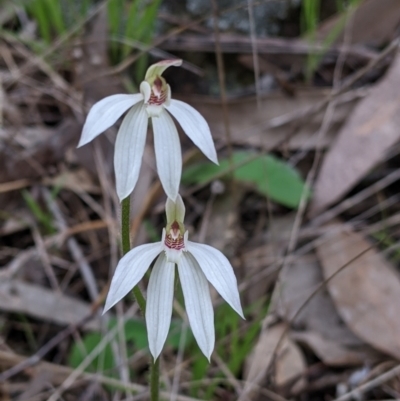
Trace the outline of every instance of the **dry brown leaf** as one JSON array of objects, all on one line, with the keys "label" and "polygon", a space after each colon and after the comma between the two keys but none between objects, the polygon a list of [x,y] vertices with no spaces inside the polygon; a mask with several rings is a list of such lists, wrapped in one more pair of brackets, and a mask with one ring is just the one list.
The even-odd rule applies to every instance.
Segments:
[{"label": "dry brown leaf", "polygon": [[100,194],[101,192],[100,188],[95,184],[92,178],[85,169],[80,168],[76,170],[67,170],[62,172],[56,176],[52,177],[46,177],[43,184],[55,186],[56,188],[68,189],[76,193],[85,192],[92,194]]},{"label": "dry brown leaf", "polygon": [[18,146],[24,150],[30,150],[38,146],[42,146],[51,139],[53,135],[55,135],[54,129],[38,126],[34,127],[26,127],[15,129],[14,127],[10,129],[4,130],[6,129],[0,130],[0,149],[7,146],[11,143],[14,148]]},{"label": "dry brown leaf", "polygon": [[[244,291],[243,294],[248,304],[253,304],[266,295],[269,288],[275,284],[279,269],[279,261],[283,258],[290,236],[292,230],[295,217],[295,213],[290,213],[284,216],[276,216],[269,222],[267,231],[261,235],[255,234],[251,242],[252,249],[244,251],[239,257],[241,265],[244,267],[242,282],[251,281],[251,291]],[[262,279],[254,280],[253,278],[263,274],[267,274]]]},{"label": "dry brown leaf", "polygon": [[236,253],[237,240],[237,234],[236,227],[238,219],[238,204],[243,196],[244,190],[241,188],[235,187],[236,192],[234,196],[228,191],[216,196],[211,206],[206,205],[206,208],[203,213],[203,217],[202,226],[198,233],[199,242],[204,242],[224,252],[224,254],[230,258]]},{"label": "dry brown leaf", "polygon": [[272,360],[275,349],[281,337],[287,328],[286,324],[282,323],[269,327],[265,324],[260,334],[257,342],[251,354],[247,359],[245,364],[244,377],[246,381],[253,383],[257,382],[257,379],[260,374],[265,371],[264,376]]},{"label": "dry brown leaf", "polygon": [[292,391],[299,392],[304,387],[306,383],[303,375],[307,365],[303,354],[300,348],[290,338],[286,337],[283,345],[280,350],[275,366],[275,383],[278,387],[282,387],[291,384]]},{"label": "dry brown leaf", "polygon": [[[35,361],[35,363],[30,363],[25,371],[25,373],[31,376],[48,375],[50,382],[48,385],[57,386],[64,384],[76,371],[72,368],[45,361]],[[127,382],[116,379],[109,376],[104,376],[98,372],[94,373],[83,372],[78,376],[87,381],[108,385],[114,388],[123,388],[131,392],[138,393],[148,394],[148,387],[132,382]],[[0,350],[0,372],[27,361],[27,357],[8,351]],[[201,401],[197,399],[187,396],[174,393],[173,397],[178,401]],[[170,399],[173,395],[165,391],[160,391],[160,396],[164,399]],[[24,382],[20,382],[21,385],[19,389],[23,386]],[[3,397],[1,400],[5,401]]]},{"label": "dry brown leaf", "polygon": [[286,264],[280,273],[278,284],[274,293],[272,304],[272,310],[286,321],[290,321],[294,327],[305,331],[303,332],[291,332],[292,338],[308,345],[313,351],[325,364],[334,366],[343,365],[353,365],[360,364],[367,360],[376,360],[379,356],[372,348],[365,344],[350,331],[340,318],[326,289],[321,288],[301,311],[293,321],[293,318],[314,291],[319,288],[323,280],[322,272],[314,255],[306,255],[298,258],[291,263]]},{"label": "dry brown leaf", "polygon": [[[254,45],[256,45],[258,54],[269,59],[272,63],[290,66],[291,71],[296,70],[299,62],[311,53],[321,53],[333,57],[337,56],[340,51],[340,47],[331,46],[327,49],[319,43],[313,42],[303,38],[263,37],[252,38],[247,35],[227,33],[221,33],[219,42],[223,53],[246,54],[251,54]],[[182,34],[171,36],[162,43],[162,49],[177,51],[193,51],[194,48],[198,51],[211,52],[215,52],[215,35]],[[373,52],[360,46],[350,47],[346,47],[346,58],[355,57],[356,60],[362,60],[369,59],[373,56]]]},{"label": "dry brown leaf", "polygon": [[[330,145],[339,127],[351,112],[359,97],[365,95],[365,91],[359,92],[352,97],[341,97],[341,105],[336,109],[332,120],[332,124],[326,136],[318,143],[316,134],[321,124],[323,116],[323,111],[308,119],[295,129],[290,123],[279,125],[284,121],[296,121],[310,109],[325,99],[330,93],[325,90],[300,90],[296,93],[296,97],[289,97],[280,93],[271,94],[262,97],[261,107],[257,107],[257,101],[255,97],[249,97],[228,101],[231,138],[233,144],[257,146],[273,148],[282,142],[287,136],[296,133],[284,144],[289,149],[313,149],[316,145],[324,147]],[[194,106],[205,118],[210,125],[214,139],[225,141],[226,137],[224,122],[221,118],[222,110],[220,101],[206,98],[196,98],[192,97],[183,99]]]},{"label": "dry brown leaf", "polygon": [[325,279],[329,278],[343,266],[355,257],[356,259],[328,282],[327,287],[339,314],[353,332],[362,339],[377,349],[400,360],[400,321],[399,317],[400,295],[400,277],[383,257],[373,248],[358,257],[363,252],[372,246],[362,235],[348,230],[336,231],[325,242],[316,248],[322,265]]},{"label": "dry brown leaf", "polygon": [[[277,386],[282,386],[294,379],[301,376],[304,371],[306,366],[304,358],[300,350],[288,337],[286,331],[287,327],[286,324],[281,323],[270,327],[264,327],[252,352],[246,361],[244,377],[246,382],[241,399],[247,399],[246,396],[256,390],[258,385],[264,380],[269,370],[271,363],[275,361],[275,378]],[[296,388],[304,384],[301,379],[296,382]],[[280,342],[279,349],[276,348]]]},{"label": "dry brown leaf", "polygon": [[[243,195],[243,190],[236,187],[236,196],[233,196],[227,191],[215,196],[213,203],[207,203],[203,212],[202,210],[202,221],[201,226],[195,239],[208,244],[222,251],[230,260],[236,252],[237,242],[237,233],[234,229],[237,223],[238,215],[238,203]],[[233,267],[239,280],[242,273],[238,268],[239,263],[233,263]],[[219,297],[214,288],[210,288],[211,295],[214,300]]]},{"label": "dry brown leaf", "polygon": [[[22,313],[49,322],[62,325],[66,325],[78,323],[87,316],[91,314],[91,306],[84,302],[50,290],[43,287],[23,282],[16,279],[5,280],[0,283],[0,310],[8,312],[15,312]],[[88,329],[99,330],[99,321],[95,319],[88,322],[84,327]]]},{"label": "dry brown leaf", "polygon": [[[80,131],[79,125],[73,118],[66,118],[57,128],[44,130],[45,140],[41,141],[37,141],[36,130],[32,130],[31,141],[24,142],[25,149],[15,149],[9,146],[0,149],[0,182],[5,182],[23,178],[36,178],[44,175],[48,173],[44,166],[55,164],[64,159],[66,151],[70,146],[76,146],[78,135]],[[22,130],[22,135],[26,131]],[[19,140],[19,145],[23,142]],[[50,131],[52,133],[49,137]]]},{"label": "dry brown leaf", "polygon": [[[366,0],[360,4],[355,11],[349,24],[347,33],[350,44],[359,43],[363,45],[380,46],[394,37],[400,21],[400,2],[397,0]],[[344,15],[340,14],[332,17],[324,22],[319,28],[317,32],[317,39],[324,40],[340,22]],[[336,39],[336,43],[343,43],[343,33]]]},{"label": "dry brown leaf", "polygon": [[365,353],[351,350],[334,341],[325,338],[317,332],[312,332],[309,331],[305,332],[291,332],[291,338],[296,341],[307,345],[326,365],[333,366],[340,366],[361,365],[366,361],[366,357]]},{"label": "dry brown leaf", "polygon": [[[302,306],[313,292],[318,288],[323,280],[322,272],[314,255],[307,255],[297,258],[291,263],[286,264],[280,273],[278,286],[274,292],[274,296],[272,302],[272,309],[275,313],[286,321],[290,321],[294,326],[309,331],[318,333],[326,339],[345,346],[360,346],[361,342],[346,326],[341,320],[329,295],[326,290],[322,289],[317,292],[303,309]],[[300,308],[302,309],[293,322],[293,317],[297,314]]]},{"label": "dry brown leaf", "polygon": [[376,86],[372,89],[367,97],[361,100],[339,133],[338,139],[330,149],[324,160],[315,185],[314,195],[311,207],[311,214],[315,214],[336,202],[356,184],[378,163],[383,160],[386,153],[400,138],[400,97],[398,88],[400,87],[400,55],[398,54],[388,72]]}]

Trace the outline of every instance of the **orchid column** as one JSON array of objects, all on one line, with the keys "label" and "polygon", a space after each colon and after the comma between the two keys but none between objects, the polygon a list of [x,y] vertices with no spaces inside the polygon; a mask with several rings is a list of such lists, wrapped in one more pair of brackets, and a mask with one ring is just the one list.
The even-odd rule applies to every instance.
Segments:
[{"label": "orchid column", "polygon": [[[153,357],[151,368],[151,401],[158,401],[158,360],[169,331],[172,313],[175,272],[177,266],[190,325],[200,349],[209,360],[214,347],[215,338],[214,327],[214,315],[208,285],[208,281],[239,315],[243,316],[235,275],[227,258],[219,251],[209,246],[189,241],[184,225],[185,207],[178,192],[182,173],[182,158],[178,132],[170,114],[178,121],[184,131],[199,149],[214,163],[218,163],[215,149],[210,130],[206,121],[195,109],[185,103],[171,98],[171,89],[161,74],[170,66],[181,66],[182,60],[164,60],[149,67],[144,80],[140,86],[140,93],[131,95],[119,94],[107,97],[94,105],[88,114],[78,147],[86,144],[111,126],[127,111],[117,135],[114,157],[117,193],[122,204],[122,218],[121,225],[123,256],[116,268],[104,308],[104,313],[129,293],[132,289],[142,312],[145,314],[150,351]],[[129,227],[129,197],[137,182],[144,150],[149,118],[152,122],[157,169],[162,186],[167,196],[166,209],[167,224],[162,233],[161,242],[142,245],[130,250]],[[154,261],[147,292],[147,304],[137,285]]]}]

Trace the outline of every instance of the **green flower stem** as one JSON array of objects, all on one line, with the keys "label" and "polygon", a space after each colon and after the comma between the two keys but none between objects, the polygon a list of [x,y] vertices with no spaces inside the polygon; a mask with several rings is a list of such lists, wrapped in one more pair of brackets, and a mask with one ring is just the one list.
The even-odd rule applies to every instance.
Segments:
[{"label": "green flower stem", "polygon": [[[123,255],[130,251],[130,198],[129,196],[122,201],[121,222],[122,247]],[[151,401],[159,401],[159,357],[155,362],[153,357],[150,368],[150,381]],[[145,314],[146,306],[146,301],[139,287],[135,286],[133,289],[133,294],[138,304],[143,315]]]},{"label": "green flower stem", "polygon": [[150,373],[150,377],[151,401],[158,401],[159,399],[159,362],[160,358],[158,358],[155,361],[153,357],[152,359],[152,363]]}]

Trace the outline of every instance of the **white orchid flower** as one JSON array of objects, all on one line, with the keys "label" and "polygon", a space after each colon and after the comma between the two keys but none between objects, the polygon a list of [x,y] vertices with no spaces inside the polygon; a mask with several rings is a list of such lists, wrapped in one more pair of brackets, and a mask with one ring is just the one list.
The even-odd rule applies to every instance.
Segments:
[{"label": "white orchid flower", "polygon": [[240,301],[236,278],[231,265],[226,257],[218,250],[210,246],[188,241],[188,233],[185,229],[183,224],[185,209],[181,196],[178,195],[175,203],[169,198],[166,203],[167,225],[163,232],[161,242],[142,245],[131,250],[120,260],[113,277],[105,305],[104,312],[108,310],[124,297],[138,284],[153,261],[157,257],[152,270],[147,291],[146,321],[150,352],[155,359],[160,355],[168,334],[172,315],[175,271],[175,264],[177,265],[188,318],[195,338],[203,354],[209,359],[213,350],[215,341],[214,324],[214,315],[207,279],[232,308],[243,318],[243,313]]},{"label": "white orchid flower", "polygon": [[178,66],[182,65],[182,60],[163,60],[149,67],[144,80],[140,86],[140,94],[118,94],[107,97],[96,103],[91,109],[86,120],[78,147],[85,145],[114,124],[125,112],[129,110],[121,124],[115,144],[114,163],[117,193],[121,201],[132,193],[138,179],[147,133],[148,119],[151,117],[154,135],[154,141],[157,169],[163,188],[168,197],[175,200],[178,194],[182,168],[182,157],[178,132],[170,114],[177,120],[187,135],[202,152],[214,163],[218,163],[216,152],[209,127],[205,119],[192,107],[181,101],[171,99],[171,89],[161,75],[169,66]]}]

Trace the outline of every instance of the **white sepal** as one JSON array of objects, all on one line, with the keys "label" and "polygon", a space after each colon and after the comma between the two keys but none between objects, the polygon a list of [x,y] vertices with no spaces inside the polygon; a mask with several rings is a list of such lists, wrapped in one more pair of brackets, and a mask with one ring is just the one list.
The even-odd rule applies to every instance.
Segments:
[{"label": "white sepal", "polygon": [[97,136],[113,125],[123,113],[127,111],[131,107],[143,99],[142,94],[135,94],[131,95],[125,94],[117,94],[105,98],[94,104],[90,110],[85,122],[78,147],[82,146],[93,140]]},{"label": "white sepal", "polygon": [[184,222],[185,212],[185,206],[183,202],[182,197],[178,194],[176,199],[175,202],[170,199],[171,198],[167,198],[165,209],[166,211],[167,223],[172,223],[175,221],[182,223]]},{"label": "white sepal", "polygon": [[147,81],[151,80],[158,76],[161,76],[164,71],[171,66],[179,66],[183,63],[181,59],[165,59],[167,60],[162,60],[152,65],[148,68],[146,72],[145,79]]},{"label": "white sepal", "polygon": [[185,212],[185,206],[183,202],[182,198],[180,194],[178,194],[178,195],[175,202],[176,206],[175,212],[176,214],[176,219],[177,221],[182,223],[184,222]]},{"label": "white sepal", "polygon": [[162,350],[168,334],[171,321],[174,289],[175,265],[167,262],[164,254],[161,254],[156,261],[152,270],[147,291],[146,320],[147,330],[150,352],[156,360]]},{"label": "white sepal", "polygon": [[207,280],[195,259],[189,253],[183,253],[179,264],[178,265],[179,276],[184,297],[186,310],[193,334],[202,352],[209,360],[215,344],[214,321],[214,314]]},{"label": "white sepal", "polygon": [[177,120],[186,134],[193,142],[205,155],[208,158],[214,163],[218,164],[218,161],[216,152],[209,126],[203,116],[195,109],[182,101],[171,99],[170,104],[166,108]]},{"label": "white sepal", "polygon": [[116,187],[118,196],[121,201],[131,194],[137,182],[141,165],[145,146],[148,122],[148,119],[144,104],[140,103],[132,107],[124,119],[119,129],[115,145],[114,160],[114,165],[116,180]]},{"label": "white sepal", "polygon": [[166,216],[167,220],[167,224],[169,224],[173,223],[176,219],[176,203],[168,197],[167,198],[165,208]]},{"label": "white sepal", "polygon": [[128,292],[132,290],[142,278],[152,262],[162,250],[162,246],[161,242],[156,242],[158,243],[146,244],[137,247],[128,252],[119,262],[111,282],[110,288],[107,297],[103,312],[103,314],[128,294]]},{"label": "white sepal", "polygon": [[160,180],[164,190],[168,197],[175,201],[178,194],[182,170],[182,160],[181,149],[178,132],[171,117],[165,111],[157,118],[152,118],[157,169]]},{"label": "white sepal", "polygon": [[186,246],[188,252],[192,254],[199,264],[208,281],[212,284],[217,291],[234,310],[243,318],[244,317],[237,286],[237,281],[232,267],[228,259],[218,250],[208,245],[196,243],[188,240]]}]

